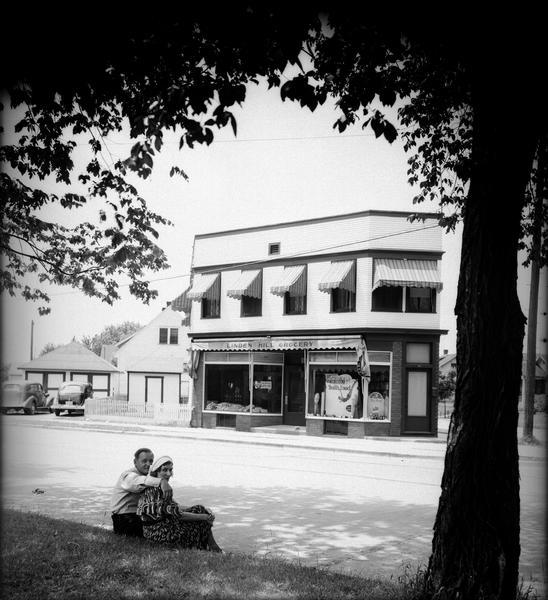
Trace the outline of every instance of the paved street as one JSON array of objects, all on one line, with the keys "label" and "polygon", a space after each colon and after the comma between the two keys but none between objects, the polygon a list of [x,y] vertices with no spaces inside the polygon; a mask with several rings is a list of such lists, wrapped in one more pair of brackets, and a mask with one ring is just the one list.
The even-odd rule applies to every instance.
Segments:
[{"label": "paved street", "polygon": [[[105,527],[111,527],[108,505],[110,490],[119,473],[131,464],[133,451],[140,446],[150,446],[157,455],[170,454],[175,460],[174,479],[175,499],[184,504],[203,503],[218,514],[214,530],[220,545],[229,551],[271,555],[298,560],[307,565],[322,566],[363,575],[394,575],[396,566],[406,563],[413,565],[428,558],[443,466],[443,456],[412,458],[275,445],[256,445],[222,441],[165,437],[159,434],[124,431],[113,432],[37,427],[37,421],[9,415],[3,417],[3,501],[5,506],[22,508]],[[522,536],[521,574],[527,580],[544,579],[544,560],[545,460],[521,460]],[[32,493],[38,488],[45,493]]]}]

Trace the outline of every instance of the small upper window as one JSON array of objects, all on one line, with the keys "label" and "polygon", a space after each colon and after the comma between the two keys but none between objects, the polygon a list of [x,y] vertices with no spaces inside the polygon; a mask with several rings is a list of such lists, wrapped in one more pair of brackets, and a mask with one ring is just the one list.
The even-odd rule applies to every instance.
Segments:
[{"label": "small upper window", "polygon": [[178,344],[178,328],[170,328],[170,336],[169,343],[172,344]]},{"label": "small upper window", "polygon": [[167,344],[168,342],[168,328],[160,328],[159,331],[159,343],[162,344]]},{"label": "small upper window", "polygon": [[269,255],[273,255],[280,254],[280,244],[281,243],[278,242],[274,243],[269,243],[268,248],[268,253]]}]

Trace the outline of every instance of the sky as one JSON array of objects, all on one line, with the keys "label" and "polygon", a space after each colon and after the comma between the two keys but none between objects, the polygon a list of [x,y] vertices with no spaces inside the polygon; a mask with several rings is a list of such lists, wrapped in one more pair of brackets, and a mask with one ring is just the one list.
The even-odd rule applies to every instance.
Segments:
[{"label": "sky", "polygon": [[[62,344],[98,333],[106,326],[129,320],[146,325],[174,298],[188,286],[194,236],[198,234],[355,212],[373,209],[428,212],[439,209],[434,203],[414,205],[412,199],[416,192],[407,182],[407,157],[399,140],[391,144],[356,126],[341,135],[332,127],[338,115],[334,103],[330,102],[312,112],[288,101],[282,103],[278,91],[252,85],[243,107],[234,111],[237,119],[237,138],[229,128],[217,133],[211,146],[178,149],[178,138],[169,134],[149,180],[132,180],[151,209],[168,218],[174,225],[160,227],[159,244],[167,254],[170,269],[151,274],[152,286],[159,291],[158,298],[147,305],[133,298],[123,286],[121,299],[111,306],[68,287],[49,287],[51,314],[40,317],[36,304],[2,295],[2,363],[16,364],[31,359],[31,321],[33,325],[33,356],[37,356],[46,343]],[[443,289],[440,308],[441,328],[450,331],[440,339],[440,351],[455,352],[456,335],[453,311],[457,286],[461,226],[455,233],[444,234],[442,268]],[[105,138],[104,162],[127,157],[133,141],[122,133]],[[75,223],[97,213],[98,207],[92,206],[78,213],[50,209],[46,217]],[[177,165],[188,174],[190,181],[168,175],[172,165]],[[81,158],[85,157],[85,143],[78,147]]]}]

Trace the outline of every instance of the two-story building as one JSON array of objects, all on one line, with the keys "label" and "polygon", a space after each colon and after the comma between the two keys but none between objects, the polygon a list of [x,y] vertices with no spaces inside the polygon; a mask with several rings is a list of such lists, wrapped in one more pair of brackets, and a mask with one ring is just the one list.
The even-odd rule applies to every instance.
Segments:
[{"label": "two-story building", "polygon": [[221,426],[243,430],[285,424],[305,427],[309,435],[335,433],[356,437],[372,435],[437,435],[437,395],[439,336],[447,331],[440,329],[442,233],[436,214],[424,213],[420,220],[408,221],[409,213],[372,210],[363,212],[206,234],[195,235],[190,288],[185,293],[185,301],[190,304],[191,372],[193,379],[194,426],[211,428]]}]

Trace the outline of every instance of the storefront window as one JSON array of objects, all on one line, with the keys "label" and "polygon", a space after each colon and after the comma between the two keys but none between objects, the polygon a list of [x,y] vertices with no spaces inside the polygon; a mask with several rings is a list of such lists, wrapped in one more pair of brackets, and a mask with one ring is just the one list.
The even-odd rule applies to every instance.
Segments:
[{"label": "storefront window", "polygon": [[309,382],[308,415],[342,419],[361,419],[363,415],[363,399],[361,387],[361,379],[356,370],[355,366],[345,365],[314,365],[310,367]]},{"label": "storefront window", "polygon": [[390,409],[390,365],[370,365],[371,378],[368,385],[366,408],[366,418],[373,420],[388,420]]},{"label": "storefront window", "polygon": [[253,367],[253,413],[273,413],[277,414],[281,413],[282,374],[282,365],[267,365],[255,364]]},{"label": "storefront window", "polygon": [[229,365],[231,364],[205,364],[205,385],[204,410],[235,412],[249,412],[250,408],[249,377],[249,365],[245,364]]}]

